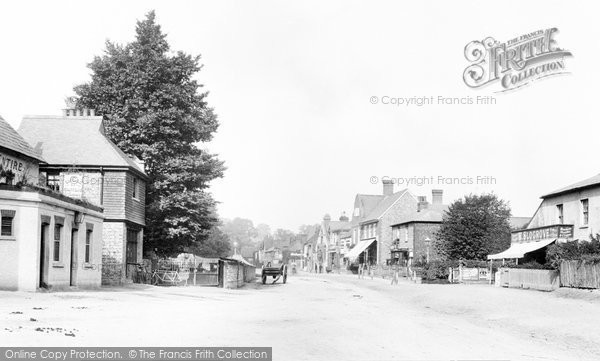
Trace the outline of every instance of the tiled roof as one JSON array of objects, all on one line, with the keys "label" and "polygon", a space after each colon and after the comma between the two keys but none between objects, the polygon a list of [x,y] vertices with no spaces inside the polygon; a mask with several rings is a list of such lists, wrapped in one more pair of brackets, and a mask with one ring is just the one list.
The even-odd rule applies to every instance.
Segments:
[{"label": "tiled roof", "polygon": [[416,210],[406,217],[398,221],[395,225],[408,223],[431,222],[441,223],[444,215],[448,208],[448,205],[440,204],[429,204],[427,208],[420,211]]},{"label": "tiled roof", "polygon": [[542,196],[541,198],[547,198],[561,194],[566,193],[593,186],[600,185],[600,174],[599,174],[592,177],[557,190]]},{"label": "tiled roof", "polygon": [[34,159],[44,162],[44,160],[31,146],[17,131],[0,116],[0,147],[6,148]]},{"label": "tiled roof", "polygon": [[48,164],[60,165],[105,166],[127,167],[144,174],[144,170],[105,136],[102,117],[82,117],[42,116],[28,116],[23,119],[18,132],[33,146],[36,151],[40,151]]},{"label": "tiled roof", "polygon": [[385,197],[384,195],[376,195],[356,194],[355,206],[360,207],[363,215],[361,216],[353,216],[352,221],[352,225],[355,225],[365,220],[366,218],[373,210]]},{"label": "tiled roof", "polygon": [[409,190],[405,189],[400,191],[396,192],[391,195],[387,196],[380,201],[370,213],[365,217],[365,221],[373,221],[378,219],[402,196]]},{"label": "tiled roof", "polygon": [[348,230],[352,227],[351,226],[350,222],[340,221],[331,221],[329,224],[330,231],[334,232],[339,231],[343,231]]}]

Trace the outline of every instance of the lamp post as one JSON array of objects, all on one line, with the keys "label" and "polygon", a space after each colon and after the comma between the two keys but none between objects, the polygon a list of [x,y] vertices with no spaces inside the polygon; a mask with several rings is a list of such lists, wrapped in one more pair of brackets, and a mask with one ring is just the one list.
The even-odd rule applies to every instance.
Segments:
[{"label": "lamp post", "polygon": [[430,249],[431,239],[428,237],[426,237],[424,241],[426,246],[426,262],[429,263],[430,259]]}]

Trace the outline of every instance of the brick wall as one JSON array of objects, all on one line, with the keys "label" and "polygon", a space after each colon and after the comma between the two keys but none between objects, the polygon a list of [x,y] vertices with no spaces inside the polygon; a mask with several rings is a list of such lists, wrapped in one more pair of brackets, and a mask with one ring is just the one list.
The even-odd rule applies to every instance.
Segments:
[{"label": "brick wall", "polygon": [[386,260],[390,257],[390,248],[393,242],[392,225],[396,224],[417,209],[417,200],[410,194],[406,192],[379,221],[377,230],[378,238],[378,258],[380,264],[385,264]]},{"label": "brick wall", "polygon": [[83,200],[98,206],[102,206],[102,176],[100,172],[67,171],[60,173],[61,181],[61,192],[65,195],[72,198]]},{"label": "brick wall", "polygon": [[436,239],[435,234],[440,228],[440,224],[428,223],[413,223],[414,234],[413,239],[414,245],[413,258],[415,261],[420,260],[426,260],[427,249],[425,239],[428,238],[431,240],[429,248],[429,252],[430,260],[434,260],[438,258],[438,254],[435,252],[434,245]]}]

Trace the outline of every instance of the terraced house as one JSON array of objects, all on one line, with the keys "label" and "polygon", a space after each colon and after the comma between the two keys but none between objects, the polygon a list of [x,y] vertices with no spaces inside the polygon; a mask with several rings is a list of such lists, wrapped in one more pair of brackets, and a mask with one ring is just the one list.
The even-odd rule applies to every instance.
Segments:
[{"label": "terraced house", "polygon": [[18,131],[47,162],[39,166],[41,177],[46,186],[69,197],[83,200],[104,209],[102,261],[102,284],[118,284],[130,278],[130,270],[142,259],[143,241],[143,233],[145,225],[145,190],[147,178],[143,163],[135,157],[128,156],[106,137],[102,116],[95,116],[93,110],[69,108],[64,110],[62,116],[25,116]]}]

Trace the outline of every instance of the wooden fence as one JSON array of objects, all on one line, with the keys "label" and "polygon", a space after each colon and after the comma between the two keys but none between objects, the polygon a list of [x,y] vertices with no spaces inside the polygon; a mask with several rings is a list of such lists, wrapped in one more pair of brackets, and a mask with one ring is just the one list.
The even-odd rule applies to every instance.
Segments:
[{"label": "wooden fence", "polygon": [[560,267],[560,279],[562,287],[587,288],[600,288],[600,264],[594,264],[581,261],[562,261]]},{"label": "wooden fence", "polygon": [[495,281],[496,286],[505,287],[516,288],[533,289],[547,291],[551,291],[560,287],[560,281],[559,272],[555,270],[525,269],[508,268],[500,268],[496,274]]}]

